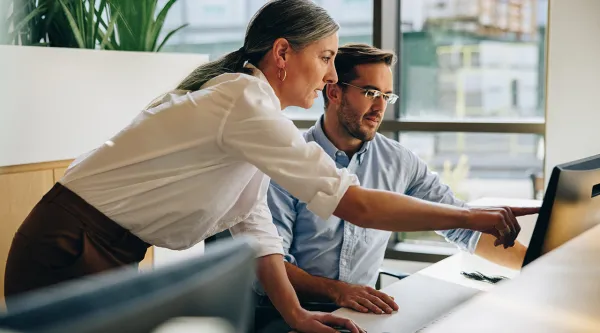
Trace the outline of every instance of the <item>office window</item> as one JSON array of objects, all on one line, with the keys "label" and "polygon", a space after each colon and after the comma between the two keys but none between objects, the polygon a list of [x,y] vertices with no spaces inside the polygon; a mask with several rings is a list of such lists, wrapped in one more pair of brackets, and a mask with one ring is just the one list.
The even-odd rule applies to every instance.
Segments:
[{"label": "office window", "polygon": [[[544,55],[547,7],[547,0],[481,1],[420,0],[399,0],[401,22],[399,26],[400,61],[398,73],[401,99],[397,114],[399,125],[398,140],[419,155],[462,200],[470,201],[485,197],[535,198],[534,178],[539,176],[543,168],[544,154],[543,144],[544,104]],[[432,232],[398,233],[397,241],[445,245],[441,237]],[[478,123],[465,131],[465,124]]]},{"label": "office window", "polygon": [[[180,52],[209,54],[210,60],[215,59],[242,46],[246,28],[251,18],[261,6],[265,4],[267,0],[178,0],[173,8],[165,23],[165,31],[185,23],[190,25],[173,37],[165,47],[163,52]],[[373,5],[373,0],[314,0],[315,3],[325,8],[341,27],[338,33],[340,45],[350,42],[372,43]],[[316,120],[323,113],[324,103],[320,95],[312,107],[308,110],[296,107],[291,107],[283,111],[292,119]]]},{"label": "office window", "polygon": [[533,189],[529,176],[533,171],[541,169],[543,165],[543,137],[533,134],[512,134],[445,132],[410,132],[400,134],[399,140],[404,146],[408,147],[428,164],[431,171],[436,173],[444,183],[450,186],[457,197],[464,201],[470,201],[484,197],[497,197],[529,199],[533,197]]},{"label": "office window", "polygon": [[453,120],[473,119],[491,121],[532,120],[543,121],[544,113],[540,103],[543,92],[540,86],[540,69],[544,61],[540,57],[540,44],[534,41],[513,42],[490,40],[465,40],[462,36],[458,42],[451,32],[446,32],[445,41],[438,41],[432,33],[403,33],[403,48],[401,61],[402,89],[403,95],[401,115],[402,119]]},{"label": "office window", "polygon": [[[351,42],[364,42],[396,51],[400,62],[394,67],[396,90],[401,100],[388,109],[381,131],[414,151],[453,188],[460,198],[467,201],[496,196],[520,198],[534,198],[534,178],[540,177],[544,158],[544,99],[545,65],[544,52],[548,0],[313,0],[328,11],[340,25],[340,44]],[[167,19],[166,28],[174,28],[185,22],[191,25],[171,39],[164,51],[206,53],[212,59],[240,48],[249,19],[267,1],[263,0],[179,0]],[[310,110],[292,107],[283,111],[301,128],[310,127],[323,111],[323,100],[320,96]],[[396,240],[448,246],[439,237],[430,232],[397,234]]]},{"label": "office window", "polygon": [[[165,32],[184,24],[189,24],[188,26],[173,36],[165,46],[162,52],[202,53],[207,54],[211,60],[238,49],[242,45],[247,25],[253,15],[267,0],[178,0],[173,6],[165,22]],[[160,0],[159,2],[167,2],[167,0]]]}]

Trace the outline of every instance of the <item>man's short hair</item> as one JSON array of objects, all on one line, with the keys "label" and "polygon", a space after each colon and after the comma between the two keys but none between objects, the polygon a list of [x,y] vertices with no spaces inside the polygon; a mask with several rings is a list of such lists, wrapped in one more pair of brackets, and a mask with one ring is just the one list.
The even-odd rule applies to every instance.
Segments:
[{"label": "man's short hair", "polygon": [[[358,65],[366,64],[383,63],[389,66],[395,65],[397,58],[393,52],[385,51],[367,44],[357,43],[350,43],[339,47],[338,52],[335,58],[335,66],[338,77],[338,84],[341,82],[348,83],[356,79],[357,75],[355,68]],[[325,103],[325,107],[327,107],[329,102],[326,93],[327,85],[323,91],[323,96]],[[345,85],[341,85],[342,89],[345,89]]]}]

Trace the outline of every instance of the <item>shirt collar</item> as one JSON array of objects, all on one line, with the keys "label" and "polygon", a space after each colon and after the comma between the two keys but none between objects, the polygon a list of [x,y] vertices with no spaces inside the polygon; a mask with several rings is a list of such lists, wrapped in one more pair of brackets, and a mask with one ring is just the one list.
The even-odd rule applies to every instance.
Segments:
[{"label": "shirt collar", "polygon": [[279,97],[276,94],[273,88],[268,80],[262,71],[258,68],[249,62],[245,62],[244,68],[249,69],[251,69],[252,74],[251,75],[256,78],[257,78],[262,81],[268,85],[270,89],[269,88],[270,95],[274,104],[275,104],[278,110],[280,110],[281,104]]},{"label": "shirt collar", "polygon": [[249,62],[245,62],[247,63],[244,66],[244,68],[247,68],[252,69],[253,75],[253,76],[258,78],[263,81],[267,83],[269,83],[266,77],[262,71],[255,66]]},{"label": "shirt collar", "polygon": [[[321,116],[317,121],[314,127],[313,135],[315,142],[319,144],[324,150],[327,154],[335,160],[336,152],[340,151],[327,137],[323,129],[323,122],[324,116]],[[363,143],[363,144],[357,153],[356,153],[359,163],[362,163],[363,158],[364,154],[369,148],[371,144],[370,140]]]},{"label": "shirt collar", "polygon": [[317,121],[314,127],[313,135],[315,142],[319,144],[327,154],[335,160],[335,155],[338,151],[334,144],[327,138],[323,129],[323,115]]}]

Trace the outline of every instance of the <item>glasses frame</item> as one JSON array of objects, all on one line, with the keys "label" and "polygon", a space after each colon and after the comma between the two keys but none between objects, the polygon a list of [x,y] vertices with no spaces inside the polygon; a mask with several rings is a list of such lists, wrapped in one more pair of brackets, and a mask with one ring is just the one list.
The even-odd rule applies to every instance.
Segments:
[{"label": "glasses frame", "polygon": [[[364,96],[370,100],[374,100],[380,97],[382,97],[387,104],[395,104],[399,97],[398,95],[391,93],[384,93],[378,90],[374,89],[369,89],[361,87],[344,82],[338,82],[338,84],[341,84],[356,88],[361,90],[365,92]],[[372,94],[372,96],[370,95],[368,94]]]}]

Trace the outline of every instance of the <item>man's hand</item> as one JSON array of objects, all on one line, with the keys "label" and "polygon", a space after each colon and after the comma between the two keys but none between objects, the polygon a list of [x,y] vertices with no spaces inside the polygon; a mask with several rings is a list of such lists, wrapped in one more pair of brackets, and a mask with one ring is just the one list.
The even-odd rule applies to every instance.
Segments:
[{"label": "man's hand", "polygon": [[339,332],[333,327],[342,327],[347,329],[354,333],[366,333],[366,331],[362,329],[350,319],[339,317],[328,313],[314,312],[303,310],[294,316],[294,319],[289,321],[288,323],[296,332],[313,333],[334,333]]},{"label": "man's hand", "polygon": [[378,314],[391,313],[398,310],[398,306],[391,297],[384,293],[367,286],[355,285],[339,281],[335,281],[337,282],[332,293],[332,300],[339,306],[353,309],[360,312],[370,312]]},{"label": "man's hand", "polygon": [[539,208],[505,207],[495,208],[492,207],[488,208],[470,208],[467,224],[469,228],[475,230],[492,235],[497,238],[494,244],[496,246],[503,244],[505,248],[512,247],[521,229],[516,217],[521,216],[535,214],[539,213]]}]

